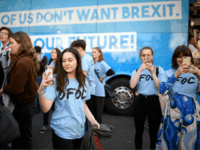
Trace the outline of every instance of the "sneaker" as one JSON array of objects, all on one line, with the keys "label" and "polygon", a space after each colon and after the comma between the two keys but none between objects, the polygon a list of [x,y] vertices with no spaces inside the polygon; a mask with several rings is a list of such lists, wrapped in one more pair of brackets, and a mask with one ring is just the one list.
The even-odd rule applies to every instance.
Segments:
[{"label": "sneaker", "polygon": [[42,134],[46,132],[47,131],[47,127],[45,126],[43,126],[40,130],[41,135]]}]

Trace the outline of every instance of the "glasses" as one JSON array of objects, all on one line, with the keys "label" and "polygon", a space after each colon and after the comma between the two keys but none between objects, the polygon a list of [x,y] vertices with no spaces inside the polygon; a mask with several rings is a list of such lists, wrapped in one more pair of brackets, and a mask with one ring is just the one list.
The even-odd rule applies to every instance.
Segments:
[{"label": "glasses", "polygon": [[8,35],[8,34],[4,32],[0,32],[0,35]]}]

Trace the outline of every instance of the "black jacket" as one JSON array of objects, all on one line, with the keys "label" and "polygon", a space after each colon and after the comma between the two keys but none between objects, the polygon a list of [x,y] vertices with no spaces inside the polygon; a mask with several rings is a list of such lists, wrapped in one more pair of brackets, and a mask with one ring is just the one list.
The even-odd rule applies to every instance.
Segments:
[{"label": "black jacket", "polygon": [[87,132],[83,138],[80,149],[85,149],[89,150],[90,149],[102,149],[99,141],[102,137],[104,140],[107,139],[112,138],[115,133],[114,131],[114,127],[110,125],[102,124],[100,125],[100,129],[97,128],[97,126],[93,126],[89,128]]}]

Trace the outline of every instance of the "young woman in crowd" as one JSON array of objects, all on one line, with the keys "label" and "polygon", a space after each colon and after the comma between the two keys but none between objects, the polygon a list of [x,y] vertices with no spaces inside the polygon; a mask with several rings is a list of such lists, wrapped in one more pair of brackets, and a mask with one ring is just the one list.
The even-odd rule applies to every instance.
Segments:
[{"label": "young woman in crowd", "polygon": [[[44,113],[48,112],[52,105],[55,100],[55,109],[52,115],[51,124],[52,132],[53,136],[52,137],[53,145],[54,149],[79,149],[83,137],[85,133],[85,115],[93,126],[98,126],[99,129],[100,127],[99,123],[95,119],[86,105],[85,100],[91,99],[87,97],[90,96],[89,85],[90,87],[87,77],[84,76],[81,65],[81,59],[79,54],[77,50],[73,48],[66,48],[62,53],[60,63],[58,70],[57,75],[54,79],[47,79],[48,74],[43,73],[43,79],[38,91],[40,100],[40,104],[42,109]],[[48,82],[54,80],[54,84],[51,86]]]},{"label": "young woman in crowd", "polygon": [[[190,49],[186,46],[182,45],[177,47],[174,52],[172,58],[172,69],[167,70],[165,77],[166,82],[161,83],[159,88],[160,94],[169,94],[169,101],[166,103],[163,116],[161,123],[157,142],[156,149],[189,149],[187,150],[196,149],[200,149],[200,130],[199,132],[200,126],[199,105],[197,101],[197,94],[199,94],[198,86],[198,82],[200,79],[200,73],[197,67],[193,66],[193,58]],[[187,63],[183,62],[183,56],[187,56],[191,57],[191,64],[188,65]]]},{"label": "young woman in crowd", "polygon": [[7,76],[7,84],[0,90],[0,94],[3,93],[10,95],[11,99],[11,101],[15,104],[15,108],[13,114],[14,118],[15,118],[19,125],[20,133],[20,138],[12,143],[12,147],[15,149],[31,149],[32,147],[32,119],[34,114],[36,110],[36,104],[37,106],[36,97],[37,93],[38,85],[36,81],[36,70],[38,70],[37,66],[37,62],[35,52],[35,50],[32,45],[30,37],[24,32],[19,31],[10,36],[10,47],[12,51],[11,52],[10,57],[11,55],[11,60],[10,69]]},{"label": "young woman in crowd", "polygon": [[95,118],[99,123],[102,123],[102,119],[103,107],[105,94],[104,83],[105,85],[104,78],[115,74],[115,73],[111,68],[105,61],[103,56],[102,51],[99,47],[94,47],[92,51],[92,56],[94,61],[95,75],[96,73],[95,78],[96,85],[95,94],[93,95],[91,95],[91,99],[89,102],[90,107],[91,111]]},{"label": "young woman in crowd", "polygon": [[154,53],[151,47],[145,47],[141,49],[140,53],[140,57],[142,61],[142,64],[138,70],[134,70],[131,76],[130,85],[131,89],[137,87],[137,91],[139,95],[137,97],[134,110],[134,120],[136,129],[135,140],[135,148],[138,149],[142,149],[142,138],[144,130],[144,125],[146,117],[147,115],[149,127],[150,141],[150,149],[155,149],[156,145],[157,135],[160,123],[161,117],[161,109],[158,94],[158,90],[160,83],[163,79],[162,78],[165,73],[163,69],[164,68],[159,67],[158,70],[159,72],[157,77],[155,73],[154,72],[153,57]]},{"label": "young woman in crowd", "polygon": [[[61,58],[61,52],[58,48],[54,48],[52,51],[50,60],[49,61],[47,65],[53,66],[54,68],[54,74],[57,74],[58,67],[59,63],[57,63]],[[47,131],[47,127],[49,123],[49,110],[48,112],[43,114],[43,126],[40,130],[41,135],[42,134],[46,132]]]}]

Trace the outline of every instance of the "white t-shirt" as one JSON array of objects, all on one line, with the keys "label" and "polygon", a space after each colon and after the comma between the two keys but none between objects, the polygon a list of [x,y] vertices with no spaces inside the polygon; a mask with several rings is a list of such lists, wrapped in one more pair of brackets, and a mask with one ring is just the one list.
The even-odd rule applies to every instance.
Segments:
[{"label": "white t-shirt", "polygon": [[191,51],[192,52],[197,52],[198,50],[191,44],[189,44],[188,47]]}]

